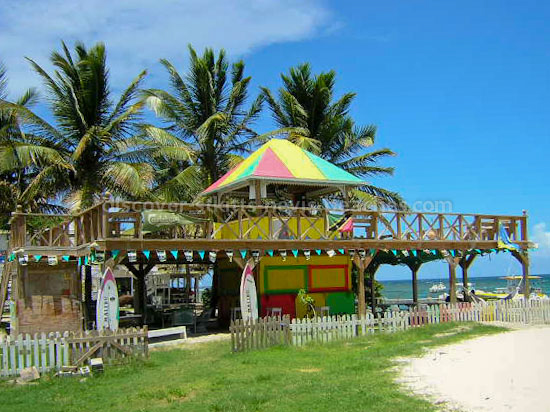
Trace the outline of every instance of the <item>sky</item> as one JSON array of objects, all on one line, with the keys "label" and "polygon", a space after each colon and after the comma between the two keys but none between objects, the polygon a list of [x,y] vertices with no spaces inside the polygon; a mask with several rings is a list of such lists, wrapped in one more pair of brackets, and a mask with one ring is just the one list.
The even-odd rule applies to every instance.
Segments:
[{"label": "sky", "polygon": [[[441,1],[407,0],[365,1],[256,0],[252,1],[176,0],[155,1],[90,0],[79,2],[66,0],[16,1],[0,0],[0,59],[8,67],[12,97],[21,93],[27,86],[42,87],[24,57],[30,57],[48,69],[48,56],[64,40],[70,45],[79,39],[90,45],[100,40],[106,43],[112,83],[116,93],[143,69],[148,69],[147,87],[167,87],[167,77],[157,59],[166,57],[183,72],[187,66],[187,43],[200,50],[207,46],[225,49],[232,60],[243,59],[252,81],[253,97],[261,86],[280,88],[280,74],[298,63],[310,62],[314,72],[335,70],[337,74],[337,93],[357,92],[351,113],[358,125],[377,124],[377,147],[389,147],[399,155],[384,164],[396,167],[395,177],[376,179],[372,182],[401,193],[411,206],[425,211],[445,207],[444,211],[519,215],[528,210],[530,238],[540,246],[532,255],[531,273],[550,273],[550,192],[547,187],[549,168],[547,158],[550,151],[550,11],[550,3],[537,1]],[[521,268],[508,254],[482,258],[471,267],[471,276],[486,276],[519,273]],[[444,264],[432,263],[421,267],[420,277],[440,277],[448,271]],[[379,279],[408,278],[408,269],[385,267],[379,270]],[[256,126],[259,132],[275,128],[267,110]],[[44,106],[37,108],[47,116]]]}]

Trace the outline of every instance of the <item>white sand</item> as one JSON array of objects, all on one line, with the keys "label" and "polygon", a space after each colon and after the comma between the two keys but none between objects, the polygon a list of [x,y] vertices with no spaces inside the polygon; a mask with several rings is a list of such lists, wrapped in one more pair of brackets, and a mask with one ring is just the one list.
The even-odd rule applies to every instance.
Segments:
[{"label": "white sand", "polygon": [[411,359],[404,365],[402,383],[418,394],[429,395],[435,402],[445,404],[449,410],[480,411],[518,411],[527,412],[550,411],[550,327],[538,327],[513,331],[479,338],[431,350],[424,357]]}]

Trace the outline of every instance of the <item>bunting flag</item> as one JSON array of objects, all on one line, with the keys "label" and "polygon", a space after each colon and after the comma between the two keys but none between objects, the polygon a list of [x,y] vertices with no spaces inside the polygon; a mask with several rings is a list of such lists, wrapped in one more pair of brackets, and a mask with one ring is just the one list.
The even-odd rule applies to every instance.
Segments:
[{"label": "bunting flag", "polygon": [[392,249],[392,252],[396,257],[398,253],[397,251],[398,250]]},{"label": "bunting flag", "polygon": [[170,252],[176,261],[178,258],[178,250],[171,250]]},{"label": "bunting flag", "polygon": [[42,256],[43,255],[34,255],[34,258],[35,262],[39,262],[41,260]]},{"label": "bunting flag", "polygon": [[117,255],[118,256],[120,252],[119,250],[112,250],[111,253],[112,258],[115,259],[116,259]]},{"label": "bunting flag", "polygon": [[286,262],[287,252],[287,251],[283,249],[281,250],[279,250],[279,254],[284,262],[285,260]]},{"label": "bunting flag", "polygon": [[131,263],[135,263],[137,260],[137,251],[135,250],[130,250],[127,252],[128,260]]},{"label": "bunting flag", "polygon": [[307,260],[309,260],[311,255],[311,251],[308,249],[304,249],[303,252],[306,259]]},{"label": "bunting flag", "polygon": [[298,256],[298,251],[299,250],[296,249],[292,250],[292,253],[296,259]]},{"label": "bunting flag", "polygon": [[18,260],[20,265],[22,266],[26,266],[28,264],[29,258],[28,260],[28,255],[22,255],[24,256],[20,256]]},{"label": "bunting flag", "polygon": [[418,253],[417,250],[412,250],[412,253],[414,257],[417,257]]},{"label": "bunting flag", "polygon": [[81,266],[82,264],[82,258],[80,257],[78,257],[78,266]]},{"label": "bunting flag", "polygon": [[69,262],[70,258],[70,256],[62,256],[62,260],[65,262]]},{"label": "bunting flag", "polygon": [[449,250],[450,253],[454,258],[456,254],[456,251],[454,250]]},{"label": "bunting flag", "polygon": [[148,261],[150,257],[150,251],[148,250],[143,250],[142,252],[146,258]]},{"label": "bunting flag", "polygon": [[243,260],[245,259],[247,254],[247,250],[246,249],[242,249],[241,251],[240,249],[240,254]]},{"label": "bunting flag", "polygon": [[51,266],[57,265],[58,263],[58,261],[57,256],[48,256],[48,264]]},{"label": "bunting flag", "polygon": [[215,263],[215,262],[217,258],[217,252],[215,251],[210,251],[209,254],[209,259],[211,263]]},{"label": "bunting flag", "polygon": [[376,249],[370,249],[370,256],[374,256],[376,253]]},{"label": "bunting flag", "polygon": [[230,262],[234,261],[233,260],[233,256],[234,254],[233,250],[229,250],[231,249],[227,250],[226,249],[226,254]]},{"label": "bunting flag", "polygon": [[435,255],[439,254],[438,253],[437,250],[432,250],[432,254]]},{"label": "bunting flag", "polygon": [[14,253],[11,253],[8,258],[8,262],[14,261],[16,257]]},{"label": "bunting flag", "polygon": [[334,250],[330,249],[329,248],[326,252],[328,256],[332,258],[333,257],[335,256],[336,252]]},{"label": "bunting flag", "polygon": [[200,257],[201,260],[204,260],[205,255],[205,251],[203,250],[199,250],[198,253]]},{"label": "bunting flag", "polygon": [[407,256],[408,258],[409,254],[408,250],[403,250],[402,253],[406,258]]},{"label": "bunting flag", "polygon": [[187,262],[192,262],[193,260],[193,251],[191,250],[185,250],[184,253],[185,258]]},{"label": "bunting flag", "polygon": [[343,255],[344,253],[345,255],[345,249],[338,249],[338,252]]},{"label": "bunting flag", "polygon": [[165,262],[167,257],[166,255],[166,251],[164,250],[156,250],[156,252],[159,262]]},{"label": "bunting flag", "polygon": [[88,265],[89,263],[89,258],[90,257],[86,256],[84,258],[84,265]]},{"label": "bunting flag", "polygon": [[260,251],[258,250],[253,250],[251,253],[251,254],[253,258],[256,263],[259,262],[260,255]]},{"label": "bunting flag", "polygon": [[366,256],[366,251],[363,249],[359,249],[359,253],[358,251],[360,258],[365,258]]},{"label": "bunting flag", "polygon": [[271,257],[273,257],[274,253],[274,251],[272,250],[267,250],[268,255]]},{"label": "bunting flag", "polygon": [[353,258],[355,254],[355,249],[348,249],[348,253],[351,259],[352,258]]},{"label": "bunting flag", "polygon": [[317,249],[315,250],[318,256],[320,256],[322,252],[322,250],[321,249]]}]

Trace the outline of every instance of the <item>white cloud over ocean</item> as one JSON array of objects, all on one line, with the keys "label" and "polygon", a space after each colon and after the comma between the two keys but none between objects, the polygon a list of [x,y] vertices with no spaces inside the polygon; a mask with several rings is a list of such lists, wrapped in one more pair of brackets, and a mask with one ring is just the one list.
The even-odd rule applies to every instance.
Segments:
[{"label": "white cloud over ocean", "polygon": [[529,235],[532,241],[538,244],[538,249],[534,253],[537,255],[545,257],[550,257],[550,228],[547,227],[546,223],[542,222],[534,225],[532,233]]},{"label": "white cloud over ocean", "polygon": [[329,10],[321,2],[312,0],[161,0],[87,0],[83,1],[73,0],[0,0],[0,60],[6,64],[9,72],[10,88],[14,94],[18,94],[26,87],[39,85],[38,79],[31,71],[25,57],[30,57],[48,68],[48,57],[52,50],[58,49],[62,39],[71,45],[76,40],[82,40],[88,45],[103,40],[107,46],[108,58],[115,87],[123,87],[142,69],[156,66],[159,58],[165,57],[180,65],[187,56],[186,47],[189,42],[200,51],[203,47],[225,48],[232,56],[245,54],[256,48],[282,42],[295,41],[311,37],[326,29],[330,29],[334,21]]}]

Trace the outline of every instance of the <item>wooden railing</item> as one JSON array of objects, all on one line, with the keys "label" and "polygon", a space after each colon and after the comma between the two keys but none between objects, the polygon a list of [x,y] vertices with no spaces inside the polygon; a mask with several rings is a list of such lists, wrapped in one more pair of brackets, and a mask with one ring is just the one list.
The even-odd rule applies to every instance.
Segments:
[{"label": "wooden railing", "polygon": [[[513,242],[528,242],[526,215],[506,216],[471,214],[403,212],[398,211],[344,210],[338,209],[282,207],[239,205],[222,205],[121,202],[107,200],[74,216],[60,215],[40,215],[25,213],[19,210],[13,214],[11,225],[11,249],[28,246],[67,247],[78,248],[101,240],[118,239],[161,239],[242,240],[335,240],[356,239],[413,242],[447,241],[464,242],[497,241],[500,225],[505,228]],[[146,210],[159,210],[175,212],[194,218],[194,222],[152,234],[143,231],[142,212]],[[45,219],[57,219],[63,222],[35,231],[29,230],[28,219],[41,216]],[[353,222],[353,231],[344,233],[339,229],[349,217]]]}]

